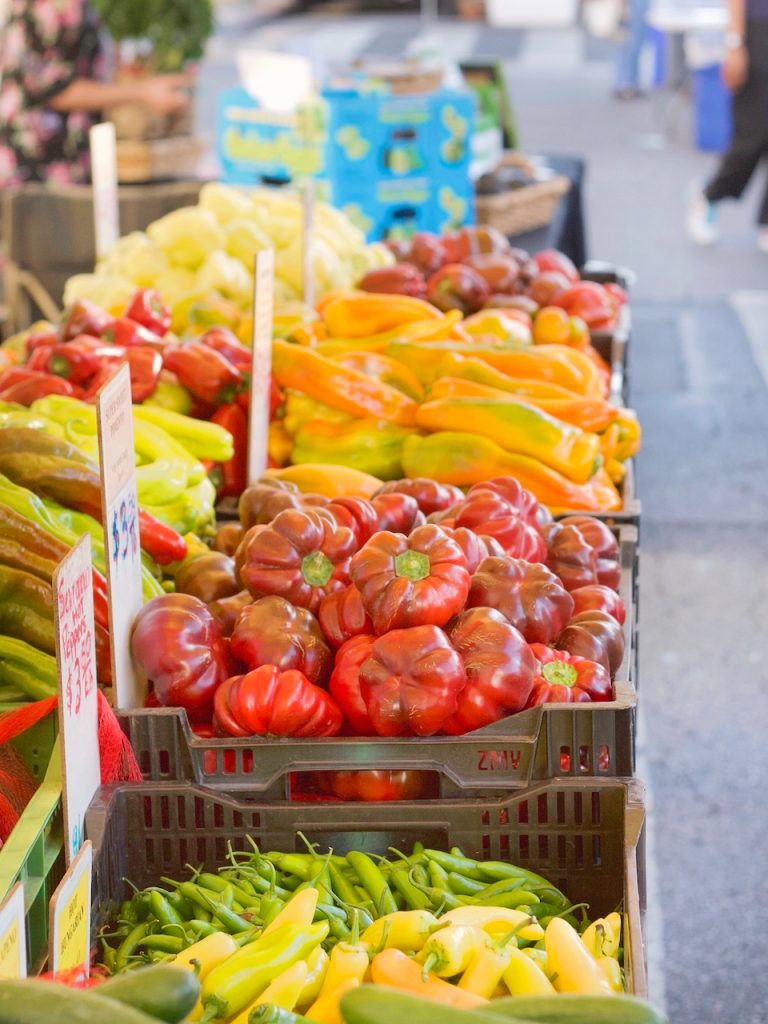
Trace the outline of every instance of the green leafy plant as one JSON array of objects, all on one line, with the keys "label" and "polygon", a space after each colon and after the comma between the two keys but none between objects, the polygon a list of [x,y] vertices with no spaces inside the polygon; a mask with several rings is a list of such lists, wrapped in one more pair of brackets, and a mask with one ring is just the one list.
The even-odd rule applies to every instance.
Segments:
[{"label": "green leafy plant", "polygon": [[213,31],[214,24],[211,0],[93,0],[94,6],[106,28],[116,43],[137,39],[146,40],[151,47],[153,68],[158,71],[178,71],[188,62],[200,59],[203,55],[206,43]]}]

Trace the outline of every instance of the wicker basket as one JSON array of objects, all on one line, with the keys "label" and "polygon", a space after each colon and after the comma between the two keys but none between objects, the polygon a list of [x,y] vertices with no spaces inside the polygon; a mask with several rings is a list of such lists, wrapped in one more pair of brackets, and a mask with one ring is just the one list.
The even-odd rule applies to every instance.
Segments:
[{"label": "wicker basket", "polygon": [[[561,174],[517,189],[512,189],[496,194],[476,195],[476,219],[478,224],[487,224],[496,228],[506,235],[515,235],[538,229],[550,223],[561,199],[570,189],[570,180]],[[525,157],[516,153],[510,152],[505,154],[499,166],[515,166],[529,171],[535,177],[536,170]]]}]

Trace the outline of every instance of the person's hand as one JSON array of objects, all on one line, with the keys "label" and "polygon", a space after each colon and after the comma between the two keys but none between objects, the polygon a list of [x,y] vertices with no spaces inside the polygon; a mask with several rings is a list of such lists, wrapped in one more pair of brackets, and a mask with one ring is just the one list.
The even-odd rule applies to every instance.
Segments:
[{"label": "person's hand", "polygon": [[748,72],[748,56],[746,47],[741,46],[736,48],[728,50],[722,68],[722,79],[727,88],[732,92],[738,92],[746,83]]},{"label": "person's hand", "polygon": [[162,74],[147,78],[140,83],[139,96],[140,102],[158,114],[165,115],[177,113],[189,105],[190,99],[189,89],[192,81],[189,76],[182,74]]}]

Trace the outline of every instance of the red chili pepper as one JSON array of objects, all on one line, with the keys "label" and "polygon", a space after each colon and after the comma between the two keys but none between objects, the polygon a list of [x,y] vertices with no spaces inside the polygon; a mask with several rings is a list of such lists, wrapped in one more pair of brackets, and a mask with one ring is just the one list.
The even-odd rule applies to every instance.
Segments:
[{"label": "red chili pepper", "polygon": [[442,626],[463,608],[468,594],[471,580],[465,555],[460,546],[437,526],[428,524],[417,528],[407,538],[402,535],[383,532],[376,534],[353,558],[350,567],[351,580],[360,591],[364,607],[370,616],[376,632],[381,635],[393,629],[425,625]]},{"label": "red chili pepper", "polygon": [[373,736],[376,732],[360,689],[360,668],[369,659],[376,637],[371,635],[364,634],[352,637],[339,648],[329,684],[329,691],[342,709],[346,723],[356,735]]},{"label": "red chili pepper", "polygon": [[230,649],[233,656],[250,670],[266,665],[272,665],[283,671],[294,669],[300,671],[314,684],[325,685],[330,675],[333,658],[317,619],[306,609],[296,607],[284,598],[268,595],[243,608],[236,621],[230,640]]},{"label": "red chili pepper", "polygon": [[345,589],[336,591],[324,597],[319,606],[318,617],[323,632],[329,643],[335,648],[339,648],[350,638],[360,635],[373,633],[373,625],[364,607],[360,593],[355,586],[351,585]]},{"label": "red chili pepper", "polygon": [[331,516],[323,517],[318,510],[287,509],[276,516],[269,525],[253,527],[247,534],[242,544],[241,580],[255,597],[276,594],[314,612],[325,595],[349,584],[349,559],[357,547],[355,535],[350,529],[336,525]]},{"label": "red chili pepper", "polygon": [[76,384],[82,384],[89,380],[100,368],[106,360],[120,360],[124,350],[105,344],[102,339],[86,335],[81,335],[71,341],[55,345],[48,350],[49,372],[56,374]]},{"label": "red chili pepper", "polygon": [[220,465],[222,482],[218,490],[219,497],[231,496],[239,497],[247,487],[248,419],[243,410],[235,403],[219,406],[211,418],[211,422],[218,424],[230,432],[233,439],[234,453],[232,459]]},{"label": "red chili pepper", "polygon": [[50,361],[51,353],[56,346],[54,345],[47,345],[34,348],[25,363],[25,369],[43,372],[50,372]]},{"label": "red chili pepper", "polygon": [[205,332],[199,339],[199,343],[217,351],[242,372],[250,372],[252,363],[252,354],[251,349],[242,344],[233,332],[225,327],[214,327]]},{"label": "red chili pepper", "polygon": [[[72,397],[82,397],[82,389],[55,375],[39,371],[35,371],[18,368],[13,368],[0,376],[0,400],[7,402],[12,402],[27,406],[39,398],[54,394]],[[23,375],[12,379],[12,383],[7,383],[6,375],[10,373]]]},{"label": "red chili pepper", "polygon": [[232,674],[232,662],[218,622],[203,603],[190,595],[168,594],[154,598],[144,605],[135,620],[131,641],[132,655],[153,684],[157,698],[163,706],[186,708],[191,722],[207,722],[211,720],[214,694],[223,681]]},{"label": "red chili pepper", "polygon": [[159,565],[166,565],[184,559],[188,551],[187,543],[183,536],[144,510],[139,510],[140,541],[142,549],[146,551]]},{"label": "red chili pepper", "polygon": [[111,323],[113,319],[110,314],[95,304],[85,299],[80,299],[71,304],[64,312],[59,328],[60,340],[67,341],[82,334],[86,334],[99,337],[102,333]]},{"label": "red chili pepper", "polygon": [[558,578],[546,566],[506,557],[491,557],[482,562],[472,579],[467,604],[467,608],[480,607],[495,608],[530,642],[550,643],[559,635],[571,619],[573,611],[573,600]]},{"label": "red chili pepper", "polygon": [[531,649],[538,663],[528,707],[532,707],[548,703],[602,702],[612,700],[612,689],[609,674],[601,665],[583,658],[539,644],[532,644]]},{"label": "red chili pepper", "polygon": [[360,691],[376,734],[381,736],[432,735],[457,711],[459,695],[468,682],[461,657],[452,647],[446,634],[435,625],[421,625],[408,629],[394,630],[376,639],[372,646],[370,655],[360,668]]},{"label": "red chili pepper", "polygon": [[163,355],[164,366],[175,374],[182,385],[199,401],[215,407],[232,402],[237,391],[242,384],[242,374],[228,359],[214,349],[196,342],[190,344],[167,346]]},{"label": "red chili pepper", "polygon": [[498,612],[490,608],[475,608],[458,615],[448,631],[450,641],[461,657],[467,677],[467,684],[459,694],[457,712],[443,724],[443,730],[449,734],[460,735],[488,725],[525,708],[532,689],[537,662],[523,636]]},{"label": "red chili pepper", "polygon": [[[296,670],[282,671],[274,665],[265,665],[225,683],[224,693],[218,697],[215,707],[217,725],[225,730],[231,718],[235,720],[239,735],[263,735],[305,737],[334,736],[340,731],[343,719],[341,710],[329,694],[309,681],[304,674]],[[228,711],[223,721],[219,711]]]},{"label": "red chili pepper", "polygon": [[172,324],[172,315],[170,309],[166,306],[158,292],[153,289],[145,288],[136,292],[126,308],[123,315],[149,330],[161,338],[167,334]]},{"label": "red chili pepper", "polygon": [[157,351],[163,352],[169,345],[162,337],[133,320],[125,316],[112,319],[107,327],[102,331],[101,336],[105,341],[123,348],[129,348],[137,346],[148,346]]}]

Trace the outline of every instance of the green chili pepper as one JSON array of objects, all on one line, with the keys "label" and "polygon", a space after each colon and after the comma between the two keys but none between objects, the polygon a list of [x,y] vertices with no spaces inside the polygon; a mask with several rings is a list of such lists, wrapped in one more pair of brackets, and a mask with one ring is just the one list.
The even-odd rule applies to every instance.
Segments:
[{"label": "green chili pepper", "polygon": [[217,933],[220,930],[211,924],[199,919],[192,919],[187,922],[185,929],[188,936],[191,936],[191,941],[195,942],[210,935]]},{"label": "green chili pepper", "polygon": [[475,896],[482,892],[485,887],[483,883],[467,877],[457,872],[448,872],[448,883],[452,892],[457,895]]},{"label": "green chili pepper", "polygon": [[153,890],[150,894],[150,907],[151,911],[157,919],[161,926],[176,925],[182,925],[182,919],[178,912],[171,905],[167,899],[157,890]]},{"label": "green chili pepper", "polygon": [[358,903],[358,897],[353,884],[339,867],[335,864],[329,863],[328,868],[331,884],[336,897],[343,903],[351,907],[356,907]]},{"label": "green chili pepper", "polygon": [[143,948],[154,951],[159,951],[165,953],[177,954],[181,952],[185,945],[184,941],[180,938],[174,936],[162,934],[152,934],[147,936],[140,941],[139,945]]},{"label": "green chili pepper", "polygon": [[400,893],[411,910],[429,909],[433,906],[431,900],[410,881],[408,861],[405,861],[390,874],[390,884]]},{"label": "green chili pepper", "polygon": [[265,927],[271,923],[284,906],[284,901],[279,898],[276,894],[276,871],[273,864],[269,861],[269,865],[272,873],[271,878],[270,889],[261,898],[259,909],[259,916]]},{"label": "green chili pepper", "polygon": [[119,973],[127,969],[129,959],[134,953],[143,940],[148,934],[150,926],[145,922],[141,922],[132,929],[116,951],[115,962],[115,973]]},{"label": "green chili pepper", "polygon": [[233,899],[244,908],[248,907],[259,908],[259,898],[255,895],[248,892],[228,877],[205,872],[198,875],[196,881],[206,889],[224,894],[228,889],[232,894]]},{"label": "green chili pepper", "polygon": [[539,901],[538,897],[527,890],[521,889],[517,889],[485,898],[480,895],[474,898],[474,902],[480,905],[493,906],[513,909],[519,907],[533,908]]},{"label": "green chili pepper", "polygon": [[306,882],[310,877],[315,857],[308,854],[271,852],[265,856],[282,874],[294,874]]},{"label": "green chili pepper", "polygon": [[236,934],[245,931],[247,931],[253,927],[253,922],[242,917],[239,914],[227,907],[222,903],[218,903],[210,897],[203,893],[203,898],[210,901],[210,909],[215,918],[219,921],[230,934]]},{"label": "green chili pepper", "polygon": [[427,865],[427,869],[430,883],[435,889],[450,891],[450,886],[448,878],[448,873],[435,861],[430,860]]},{"label": "green chili pepper", "polygon": [[477,861],[461,856],[457,856],[439,851],[428,849],[423,852],[430,862],[435,862],[447,872],[459,872],[468,877],[481,881],[486,877],[481,871]]},{"label": "green chili pepper", "polygon": [[104,943],[102,953],[102,962],[111,974],[115,974],[116,954],[117,950]]},{"label": "green chili pepper", "polygon": [[378,915],[384,916],[397,910],[397,906],[391,891],[381,872],[374,862],[366,854],[359,851],[352,851],[347,856],[347,861],[371,899]]}]

